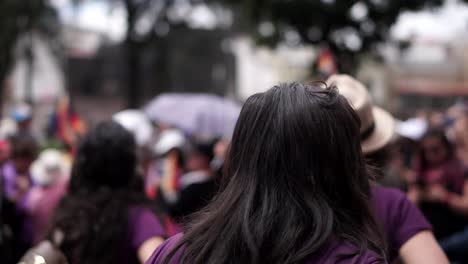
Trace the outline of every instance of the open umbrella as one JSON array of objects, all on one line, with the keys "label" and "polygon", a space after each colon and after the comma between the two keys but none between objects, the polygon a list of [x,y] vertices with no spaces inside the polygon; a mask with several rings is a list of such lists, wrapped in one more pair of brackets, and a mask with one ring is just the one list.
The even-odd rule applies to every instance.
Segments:
[{"label": "open umbrella", "polygon": [[151,101],[143,110],[153,121],[167,124],[182,130],[184,133],[201,137],[225,137],[230,138],[241,109],[240,105],[231,100],[218,96],[206,94],[172,93],[160,95]]}]

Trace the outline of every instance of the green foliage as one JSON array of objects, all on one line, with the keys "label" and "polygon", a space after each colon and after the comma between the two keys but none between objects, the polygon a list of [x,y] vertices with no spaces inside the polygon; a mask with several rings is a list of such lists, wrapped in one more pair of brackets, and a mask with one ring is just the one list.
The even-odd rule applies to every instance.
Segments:
[{"label": "green foliage", "polygon": [[[416,10],[426,7],[439,6],[443,0],[242,0],[241,9],[245,20],[249,22],[249,31],[262,44],[274,45],[279,41],[284,40],[288,32],[296,32],[302,42],[317,44],[326,44],[336,55],[340,59],[355,61],[360,54],[373,50],[377,43],[388,39],[388,33],[391,26],[396,20],[401,12],[408,10]],[[271,34],[265,35],[259,29],[264,24],[272,25],[274,29]],[[238,5],[240,1],[230,0],[223,0],[229,4]],[[357,16],[351,15],[354,7]]]}]

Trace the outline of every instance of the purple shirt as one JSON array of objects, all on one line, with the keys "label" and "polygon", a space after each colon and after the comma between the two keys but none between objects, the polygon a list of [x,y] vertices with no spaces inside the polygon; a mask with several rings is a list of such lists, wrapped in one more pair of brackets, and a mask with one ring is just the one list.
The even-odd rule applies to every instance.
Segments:
[{"label": "purple shirt", "polygon": [[[413,236],[422,231],[431,230],[431,226],[427,221],[421,212],[413,203],[409,201],[404,193],[396,189],[388,188],[377,186],[372,186],[372,203],[377,221],[387,237],[387,241],[389,248],[389,264],[397,258],[399,249]],[[349,253],[353,251],[353,246],[345,242],[333,241],[309,260],[308,263],[340,263],[344,264],[357,263],[382,263],[374,253],[369,251],[361,255],[346,259],[339,262],[335,261],[336,256],[342,253]],[[183,235],[179,234],[168,240],[158,248],[150,259],[146,264],[159,264],[170,251],[175,246]],[[183,246],[168,263],[172,264],[179,263],[181,257],[183,253]]]},{"label": "purple shirt", "polygon": [[[321,250],[309,258],[309,260],[305,263],[311,264],[315,263],[330,264],[379,264],[383,262],[376,254],[370,251],[366,251],[362,254],[338,259],[342,254],[352,254],[355,250],[353,246],[346,242],[332,241],[324,246]],[[146,264],[158,264],[162,263],[166,255],[170,253],[173,248],[175,247],[182,237],[182,233],[172,237],[165,241],[153,254]],[[175,264],[180,263],[184,248],[182,246],[171,259],[168,264]]]},{"label": "purple shirt", "polygon": [[[19,175],[18,174],[14,165],[12,161],[7,161],[1,168],[1,173],[3,177],[3,182],[4,194],[6,198],[12,201],[17,197],[19,193],[19,189],[17,183]],[[29,183],[29,187],[33,187],[33,182],[29,174],[28,175],[22,176],[20,177],[27,177],[27,179],[26,179]]]},{"label": "purple shirt", "polygon": [[421,231],[432,230],[431,226],[421,212],[412,202],[408,200],[405,194],[399,190],[391,188],[387,188],[379,186],[372,186],[372,196],[371,201],[375,211],[375,216],[377,221],[380,225],[386,236],[389,249],[389,259],[390,263],[397,258],[399,250],[408,240]]},{"label": "purple shirt", "polygon": [[49,186],[36,186],[32,187],[25,197],[24,207],[26,212],[26,216],[31,222],[33,244],[37,244],[44,239],[50,226],[53,215],[60,201],[65,194],[68,186],[68,181],[61,180]]},{"label": "purple shirt", "polygon": [[[24,246],[29,247],[33,239],[33,226],[32,221],[26,210],[27,204],[26,205],[27,199],[26,198],[29,191],[34,185],[29,173],[26,175],[19,175],[17,172],[13,162],[9,161],[1,166],[1,173],[0,177],[3,177],[3,194],[7,199],[15,204],[15,206],[17,217],[20,222],[20,229],[17,235],[20,241]],[[18,184],[19,177],[24,177],[24,180],[28,183],[27,190],[20,191]]]},{"label": "purple shirt", "polygon": [[155,237],[160,237],[164,238],[167,237],[166,233],[161,223],[154,213],[147,208],[139,206],[135,207],[130,207],[128,215],[128,240],[126,240],[124,246],[125,250],[121,252],[127,256],[122,256],[123,260],[119,263],[130,264],[135,264],[139,263],[137,256],[138,250],[143,243],[149,239]]}]

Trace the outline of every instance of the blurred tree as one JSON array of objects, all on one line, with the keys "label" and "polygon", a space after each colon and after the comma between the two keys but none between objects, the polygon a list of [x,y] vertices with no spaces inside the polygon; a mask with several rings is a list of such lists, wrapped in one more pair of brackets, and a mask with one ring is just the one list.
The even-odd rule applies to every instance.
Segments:
[{"label": "blurred tree", "polygon": [[[356,68],[361,54],[370,51],[374,51],[378,43],[388,40],[389,30],[398,17],[400,13],[406,10],[416,10],[426,7],[431,7],[441,5],[443,0],[290,0],[286,1],[270,0],[243,0],[241,4],[245,19],[244,27],[256,38],[259,43],[273,45],[281,41],[293,44],[303,42],[323,45],[331,50],[337,59],[340,72],[352,73]],[[235,0],[223,0],[232,4],[240,4]]]},{"label": "blurred tree", "polygon": [[[0,102],[2,101],[3,87],[7,76],[15,60],[15,48],[20,38],[25,36],[35,31],[47,34],[56,34],[58,25],[56,13],[54,9],[49,5],[47,0],[1,0],[0,3],[0,86]],[[32,56],[32,51],[26,53],[27,57]]]},{"label": "blurred tree", "polygon": [[127,60],[128,72],[127,97],[128,108],[136,108],[140,106],[140,100],[142,89],[142,85],[140,76],[141,70],[141,51],[144,45],[154,40],[154,29],[160,22],[165,20],[168,10],[175,1],[169,0],[123,0],[127,13],[127,30],[125,42]]},{"label": "blurred tree", "polygon": [[[140,97],[142,91],[141,82],[141,50],[145,45],[154,40],[154,29],[158,23],[165,19],[169,7],[173,4],[171,0],[106,0],[112,3],[123,3],[127,13],[127,20],[126,37],[124,41],[124,45],[126,49],[127,73],[127,83],[126,88],[127,108],[136,108],[140,106]],[[72,0],[76,5],[89,0]]]}]

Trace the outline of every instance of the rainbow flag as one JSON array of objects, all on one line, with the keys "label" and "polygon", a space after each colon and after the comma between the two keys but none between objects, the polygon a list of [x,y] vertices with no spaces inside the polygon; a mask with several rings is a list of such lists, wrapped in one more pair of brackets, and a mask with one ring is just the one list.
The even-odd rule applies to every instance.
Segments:
[{"label": "rainbow flag", "polygon": [[58,100],[55,111],[52,113],[48,131],[50,136],[73,148],[77,142],[78,137],[85,133],[86,129],[86,125],[78,114],[74,110],[71,106],[70,101],[68,97],[63,97]]}]

